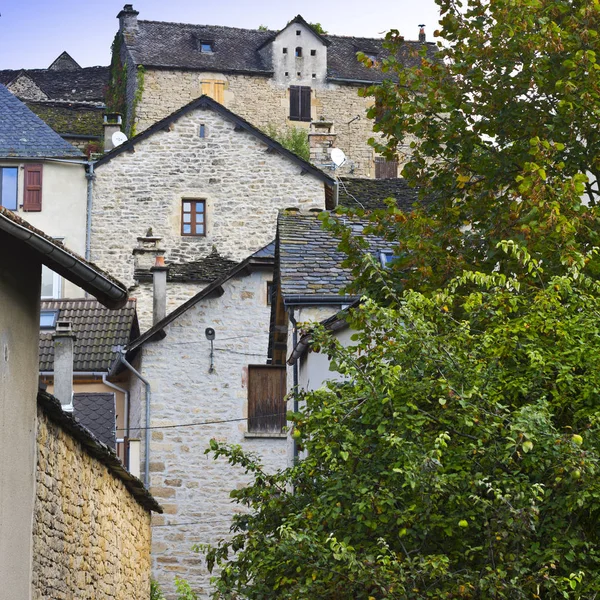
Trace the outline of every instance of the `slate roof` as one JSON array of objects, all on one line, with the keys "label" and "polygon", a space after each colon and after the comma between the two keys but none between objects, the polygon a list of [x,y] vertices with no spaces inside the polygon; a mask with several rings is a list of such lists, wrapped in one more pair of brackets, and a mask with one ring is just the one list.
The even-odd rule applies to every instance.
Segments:
[{"label": "slate roof", "polygon": [[113,393],[75,393],[73,396],[73,414],[81,424],[85,427],[100,441],[113,450],[116,448],[116,417],[115,398]]},{"label": "slate roof", "polygon": [[82,153],[76,148],[64,140],[2,85],[0,85],[0,157],[9,158],[83,157]]},{"label": "slate roof", "polygon": [[100,138],[104,135],[103,120],[104,108],[97,106],[91,106],[87,104],[56,102],[50,101],[44,102],[24,101],[28,108],[37,115],[56,132],[62,136],[68,138],[69,134],[77,136],[84,136],[92,138]]},{"label": "slate roof", "polygon": [[104,95],[109,82],[109,67],[97,66],[75,69],[34,69],[0,70],[0,83],[6,86],[22,74],[28,77],[48,96],[48,100],[70,102],[86,102],[104,106]]},{"label": "slate roof", "polygon": [[322,223],[315,212],[309,213],[287,210],[279,212],[278,223],[279,278],[281,293],[285,300],[304,298],[322,299],[326,297],[333,297],[341,302],[343,298],[339,292],[352,281],[350,270],[340,266],[347,255],[337,249],[339,241],[331,232],[322,229]]},{"label": "slate roof", "polygon": [[401,178],[383,179],[374,179],[342,177],[339,181],[339,205],[354,208],[362,208],[369,210],[382,209],[386,208],[384,200],[391,197],[396,199],[398,208],[409,211],[415,203],[419,201],[418,190],[409,186],[405,179]]},{"label": "slate roof", "polygon": [[[93,299],[59,299],[55,300],[42,300],[40,310],[59,310],[58,319],[70,321],[76,337],[74,344],[74,372],[107,372],[117,355],[114,346],[124,346],[139,334],[139,328],[137,320],[135,299],[130,299],[123,308],[116,310],[109,310]],[[52,338],[53,330],[41,330],[39,348],[39,370],[43,372],[53,372],[54,346]]]},{"label": "slate roof", "polygon": [[106,466],[109,471],[116,477],[120,479],[138,503],[147,510],[162,513],[163,509],[145,487],[139,479],[127,471],[113,450],[108,447],[94,436],[91,432],[69,413],[63,410],[57,398],[39,389],[37,397],[38,406],[50,420],[80,443],[85,452]]},{"label": "slate roof", "polygon": [[[137,20],[137,31],[126,33],[125,42],[135,63],[149,67],[185,69],[212,71],[250,73],[269,75],[274,71],[267,54],[259,50],[274,38],[274,32],[230,27]],[[346,80],[381,81],[384,75],[376,69],[370,69],[358,62],[355,53],[359,51],[377,53],[381,59],[389,54],[382,46],[383,38],[362,38],[315,34],[329,44],[327,78]],[[408,66],[416,63],[419,59],[413,56],[413,51],[421,48],[422,44],[418,42],[406,42],[400,53],[400,60]],[[198,51],[198,42],[212,42],[214,52],[208,53]],[[425,43],[428,55],[433,56],[437,50],[435,44]]]}]

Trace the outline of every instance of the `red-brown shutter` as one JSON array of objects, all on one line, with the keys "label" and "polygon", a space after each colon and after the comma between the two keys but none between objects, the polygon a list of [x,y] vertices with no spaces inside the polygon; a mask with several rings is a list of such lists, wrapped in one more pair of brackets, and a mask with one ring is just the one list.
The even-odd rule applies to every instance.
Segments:
[{"label": "red-brown shutter", "polygon": [[311,121],[311,88],[304,86],[300,88],[300,114],[301,120],[306,121]]},{"label": "red-brown shutter", "polygon": [[300,120],[301,116],[300,109],[300,86],[290,86],[290,114],[289,116],[290,120]]},{"label": "red-brown shutter", "polygon": [[42,164],[26,164],[24,172],[24,184],[23,207],[23,211],[34,212],[38,212],[42,210]]}]

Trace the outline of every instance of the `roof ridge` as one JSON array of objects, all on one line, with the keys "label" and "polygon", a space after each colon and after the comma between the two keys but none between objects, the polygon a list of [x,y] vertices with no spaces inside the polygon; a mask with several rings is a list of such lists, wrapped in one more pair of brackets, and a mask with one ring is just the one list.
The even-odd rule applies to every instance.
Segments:
[{"label": "roof ridge", "polygon": [[194,23],[187,23],[168,21],[146,20],[138,20],[138,25],[142,23],[148,23],[189,27],[207,27],[231,30],[253,32],[263,34],[271,34],[276,33],[280,30],[264,30],[231,26],[223,25],[200,24]]}]

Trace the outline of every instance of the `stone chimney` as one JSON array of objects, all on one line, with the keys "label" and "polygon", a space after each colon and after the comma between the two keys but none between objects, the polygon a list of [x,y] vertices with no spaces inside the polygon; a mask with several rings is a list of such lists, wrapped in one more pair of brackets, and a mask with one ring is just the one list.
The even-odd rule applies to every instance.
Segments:
[{"label": "stone chimney", "polygon": [[60,401],[61,405],[65,411],[73,411],[73,361],[74,353],[73,349],[75,337],[72,331],[71,322],[58,320],[56,324],[55,334],[53,334],[54,348],[54,391],[53,395]]},{"label": "stone chimney", "polygon": [[165,264],[163,255],[156,255],[155,265],[151,269],[153,276],[153,326],[166,316],[166,293],[168,268]]},{"label": "stone chimney", "polygon": [[122,116],[118,113],[106,113],[103,117],[104,141],[104,152],[107,152],[111,150],[115,147],[112,138],[113,134],[121,131],[122,121]]},{"label": "stone chimney", "polygon": [[327,167],[331,167],[332,163],[331,156],[331,151],[335,146],[335,139],[337,134],[335,133],[333,122],[329,121],[322,120],[311,122],[308,135],[309,139],[310,155],[310,161],[316,166],[320,168]]},{"label": "stone chimney", "polygon": [[144,236],[137,238],[138,245],[133,249],[134,261],[134,268],[136,272],[143,272],[147,275],[150,270],[155,266],[157,257],[165,255],[165,250],[159,247],[159,243],[162,238],[154,235],[152,229],[153,228],[149,228]]},{"label": "stone chimney", "polygon": [[134,10],[132,4],[125,4],[123,8],[116,17],[119,19],[119,28],[121,32],[133,32],[137,30],[137,18],[139,11]]},{"label": "stone chimney", "polygon": [[420,30],[419,31],[419,35],[418,39],[420,43],[424,43],[426,42],[425,25],[426,24],[420,24],[419,26]]}]

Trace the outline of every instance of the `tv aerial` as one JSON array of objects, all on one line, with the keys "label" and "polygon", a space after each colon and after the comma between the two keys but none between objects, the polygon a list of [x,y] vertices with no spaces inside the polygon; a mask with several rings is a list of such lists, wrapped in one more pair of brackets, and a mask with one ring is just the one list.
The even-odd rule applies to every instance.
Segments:
[{"label": "tv aerial", "polygon": [[127,135],[120,131],[119,131],[112,133],[111,139],[114,147],[116,147],[122,144],[128,140],[128,139]]},{"label": "tv aerial", "polygon": [[333,148],[331,151],[331,159],[336,168],[341,167],[346,161],[346,155],[341,149],[337,148]]}]

